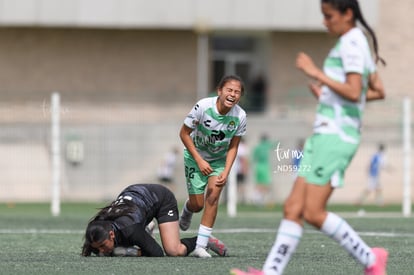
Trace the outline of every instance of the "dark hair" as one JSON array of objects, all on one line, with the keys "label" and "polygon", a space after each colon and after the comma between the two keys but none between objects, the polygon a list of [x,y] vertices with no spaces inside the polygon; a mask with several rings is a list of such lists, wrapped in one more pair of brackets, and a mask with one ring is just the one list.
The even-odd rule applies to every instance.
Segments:
[{"label": "dark hair", "polygon": [[111,220],[112,221],[119,217],[124,216],[135,211],[139,207],[131,201],[127,200],[116,200],[109,205],[100,209],[100,210],[90,221],[87,226],[84,238],[84,242],[82,250],[82,256],[90,256],[91,253],[98,254],[99,251],[91,247],[91,244],[95,242],[101,242],[109,238],[109,232],[113,229]]},{"label": "dark hair", "polygon": [[379,56],[378,51],[378,42],[375,33],[365,20],[363,16],[357,0],[321,0],[322,3],[326,3],[330,4],[337,10],[341,13],[345,13],[347,9],[351,9],[353,12],[354,20],[356,21],[360,21],[360,22],[369,33],[371,36],[373,41],[373,45],[375,54],[375,60],[376,64],[379,60],[383,65],[387,65],[384,59]]},{"label": "dark hair", "polygon": [[89,256],[92,254],[90,253],[98,254],[98,251],[91,246],[92,243],[97,242],[101,242],[109,238],[109,232],[113,229],[110,221],[100,220],[94,220],[90,222],[89,222],[86,230],[84,238],[84,242],[82,250],[82,256]]},{"label": "dark hair", "polygon": [[217,87],[217,89],[221,90],[227,82],[234,80],[239,81],[241,86],[241,93],[243,96],[245,90],[243,81],[242,81],[241,77],[240,77],[236,75],[226,75],[228,76],[224,76],[220,81]]}]

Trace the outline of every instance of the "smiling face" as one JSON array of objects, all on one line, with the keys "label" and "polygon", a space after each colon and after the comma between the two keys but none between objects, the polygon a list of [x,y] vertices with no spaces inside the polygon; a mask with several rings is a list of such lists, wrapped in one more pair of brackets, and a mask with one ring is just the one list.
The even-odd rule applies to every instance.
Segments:
[{"label": "smiling face", "polygon": [[226,82],[222,87],[218,89],[218,93],[217,108],[220,114],[225,114],[234,106],[239,102],[242,95],[242,84],[237,80],[231,79]]},{"label": "smiling face", "polygon": [[355,22],[353,17],[353,13],[351,9],[347,9],[342,13],[337,9],[329,3],[322,3],[321,7],[322,13],[324,17],[323,23],[327,29],[329,33],[330,33],[336,36],[340,36],[348,31],[355,26]]}]

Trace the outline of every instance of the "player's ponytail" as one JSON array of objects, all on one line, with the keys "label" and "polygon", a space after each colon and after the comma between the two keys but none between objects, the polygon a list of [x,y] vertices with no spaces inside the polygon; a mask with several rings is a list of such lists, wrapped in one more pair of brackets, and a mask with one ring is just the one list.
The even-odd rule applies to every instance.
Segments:
[{"label": "player's ponytail", "polygon": [[375,60],[376,64],[379,60],[385,67],[386,63],[385,60],[379,56],[378,49],[378,41],[375,33],[365,20],[363,16],[357,0],[352,1],[353,2],[355,1],[354,15],[356,20],[360,21],[360,22],[363,26],[369,33],[371,36],[373,42],[373,46],[375,55]]},{"label": "player's ponytail", "polygon": [[133,202],[128,200],[124,200],[120,203],[118,200],[114,201],[109,205],[100,209],[100,210],[91,220],[91,221],[96,220],[109,220],[111,221],[123,216],[133,213],[137,210],[138,206]]},{"label": "player's ponytail", "polygon": [[372,39],[373,47],[375,56],[375,60],[376,64],[379,60],[383,65],[387,65],[384,59],[379,56],[378,43],[378,41],[375,33],[371,27],[370,27],[366,21],[363,16],[359,5],[358,0],[321,0],[322,3],[326,3],[330,4],[341,13],[345,13],[347,9],[351,9],[353,12],[354,19],[355,21],[359,21],[362,25],[368,32]]}]

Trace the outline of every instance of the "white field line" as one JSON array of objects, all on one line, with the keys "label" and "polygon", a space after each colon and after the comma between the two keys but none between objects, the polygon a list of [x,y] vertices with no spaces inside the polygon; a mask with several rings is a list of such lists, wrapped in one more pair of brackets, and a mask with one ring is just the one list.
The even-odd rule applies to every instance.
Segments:
[{"label": "white field line", "polygon": [[[42,234],[47,235],[47,234],[80,235],[84,234],[85,230],[77,230],[43,229],[0,229],[0,234]],[[226,234],[243,233],[276,233],[276,229],[256,228],[235,228],[233,229],[218,229],[214,230],[214,233]],[[359,235],[364,236],[378,237],[401,238],[414,238],[414,233],[408,233],[386,232],[358,232]],[[305,230],[305,234],[321,234],[318,230]],[[185,232],[195,234],[196,234],[196,231],[189,230]],[[159,233],[159,230],[154,230],[154,233]]]},{"label": "white field line", "polygon": [[[405,217],[401,212],[373,212],[365,211],[362,207],[359,211],[351,212],[334,212],[336,213],[340,216],[344,218],[354,218],[358,219],[377,218],[384,218],[388,219],[399,218],[414,218],[414,214],[409,217]],[[240,213],[239,217],[253,217],[274,218],[281,218],[283,213],[279,212],[243,212],[245,213]]]}]

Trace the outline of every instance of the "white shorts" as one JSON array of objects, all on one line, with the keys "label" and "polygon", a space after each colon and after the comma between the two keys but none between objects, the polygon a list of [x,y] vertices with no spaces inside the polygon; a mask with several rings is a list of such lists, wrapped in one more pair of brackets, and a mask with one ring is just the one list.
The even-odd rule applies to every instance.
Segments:
[{"label": "white shorts", "polygon": [[379,181],[379,177],[375,176],[370,176],[368,184],[368,189],[372,191],[380,188],[381,187]]}]

